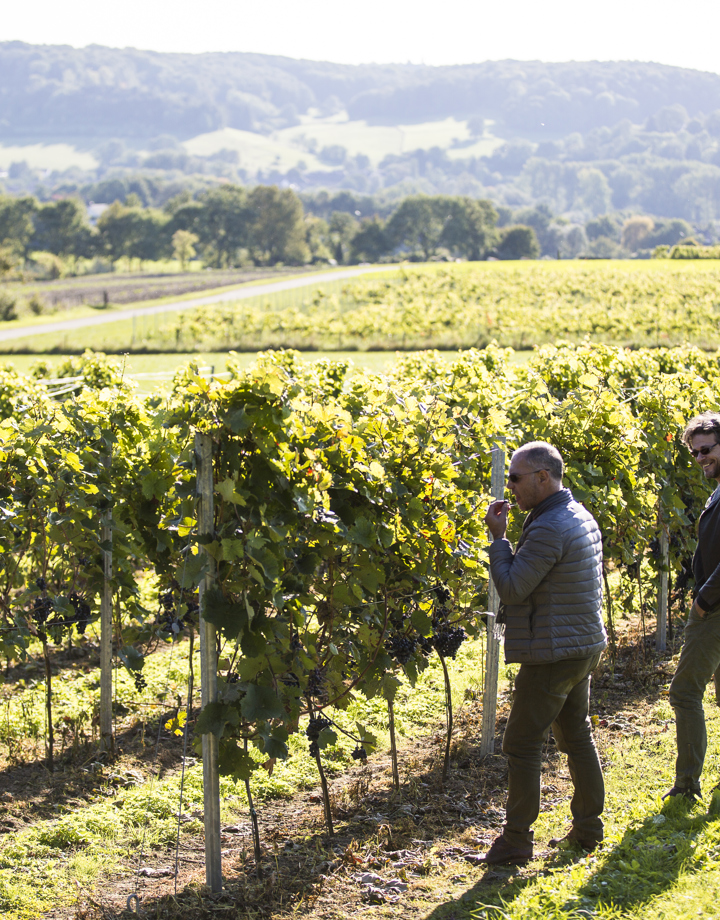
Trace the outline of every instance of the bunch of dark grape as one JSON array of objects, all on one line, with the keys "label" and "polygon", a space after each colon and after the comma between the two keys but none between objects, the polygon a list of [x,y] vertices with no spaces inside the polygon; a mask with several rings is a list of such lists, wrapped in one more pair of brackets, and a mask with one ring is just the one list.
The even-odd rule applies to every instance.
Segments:
[{"label": "bunch of dark grape", "polygon": [[351,756],[353,760],[358,761],[367,761],[367,753],[362,745],[358,744],[352,752]]},{"label": "bunch of dark grape", "polygon": [[432,637],[433,646],[442,657],[454,659],[460,646],[467,636],[465,630],[461,627],[453,627],[448,625],[444,625],[439,628]]},{"label": "bunch of dark grape", "polygon": [[78,631],[82,636],[85,632],[86,628],[90,621],[91,609],[85,598],[73,591],[69,596],[70,602],[74,608],[75,612],[74,622]]},{"label": "bunch of dark grape", "polygon": [[306,736],[310,742],[309,749],[310,756],[317,757],[319,754],[319,749],[318,740],[322,731],[331,725],[330,720],[322,716],[314,716],[310,718],[306,731]]},{"label": "bunch of dark grape", "polygon": [[36,585],[40,591],[47,591],[47,584],[45,579],[41,576],[36,579]]},{"label": "bunch of dark grape", "polygon": [[303,645],[298,635],[297,634],[293,634],[290,641],[290,647],[291,651],[300,651],[303,649]]},{"label": "bunch of dark grape", "polygon": [[292,688],[296,688],[300,686],[300,682],[298,676],[293,672],[288,672],[285,676],[281,678],[282,683],[286,686]]},{"label": "bunch of dark grape", "polygon": [[35,599],[33,606],[32,615],[35,622],[41,625],[45,623],[50,615],[54,610],[54,602],[49,598],[41,598],[39,597]]},{"label": "bunch of dark grape", "polygon": [[420,636],[417,641],[418,646],[423,655],[428,656],[432,653],[434,647],[433,642],[433,637],[428,637]]},{"label": "bunch of dark grape", "polygon": [[132,674],[133,679],[137,692],[143,692],[147,687],[147,682],[143,674],[139,671],[133,671]]},{"label": "bunch of dark grape", "polygon": [[327,691],[324,685],[325,681],[325,669],[321,667],[317,667],[309,673],[306,691],[306,695],[322,700],[327,699]]},{"label": "bunch of dark grape", "polygon": [[399,633],[395,633],[386,640],[385,647],[389,654],[397,660],[400,665],[406,664],[413,656],[416,646],[416,640],[406,635]]},{"label": "bunch of dark grape", "polygon": [[317,741],[322,731],[331,725],[331,721],[322,715],[310,717],[306,731],[306,737],[311,741]]},{"label": "bunch of dark grape", "polygon": [[175,610],[175,599],[172,590],[168,590],[159,597],[160,604],[166,613],[170,612],[174,614]]},{"label": "bunch of dark grape", "polygon": [[447,587],[439,583],[434,587],[434,592],[437,599],[441,605],[445,605],[451,599],[451,594]]},{"label": "bunch of dark grape", "polygon": [[166,632],[178,635],[182,629],[182,621],[177,617],[177,613],[174,594],[171,587],[166,592],[160,595],[159,600],[162,610],[157,619],[157,623]]},{"label": "bunch of dark grape", "polygon": [[656,538],[654,538],[649,542],[649,547],[652,557],[657,560],[660,559],[661,555],[660,541]]}]

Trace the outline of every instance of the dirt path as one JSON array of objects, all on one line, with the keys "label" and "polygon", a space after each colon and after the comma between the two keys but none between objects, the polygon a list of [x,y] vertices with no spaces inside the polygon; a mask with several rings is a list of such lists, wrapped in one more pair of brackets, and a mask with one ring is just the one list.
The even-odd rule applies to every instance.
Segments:
[{"label": "dirt path", "polygon": [[322,273],[305,275],[301,277],[286,280],[256,284],[250,284],[217,294],[197,297],[191,299],[164,303],[154,307],[113,310],[107,313],[67,320],[28,325],[7,330],[0,330],[0,342],[57,332],[62,332],[132,319],[136,317],[186,310],[201,306],[223,302],[243,300],[261,295],[267,295],[312,285],[344,280],[381,270],[376,267],[369,266]]}]

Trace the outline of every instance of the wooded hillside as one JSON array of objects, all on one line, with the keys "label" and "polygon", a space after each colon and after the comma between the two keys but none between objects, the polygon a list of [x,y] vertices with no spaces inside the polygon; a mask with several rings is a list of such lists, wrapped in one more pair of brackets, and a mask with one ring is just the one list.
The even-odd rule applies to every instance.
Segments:
[{"label": "wooded hillside", "polygon": [[79,49],[63,46],[34,46],[19,42],[0,43],[0,128],[3,140],[34,138],[40,140],[106,136],[147,139],[166,132],[182,139],[226,126],[262,132],[291,124],[310,107],[346,108],[351,117],[392,123],[478,115],[498,121],[506,134],[553,137],[615,124],[625,117],[640,123],[666,105],[681,104],[691,116],[720,109],[720,75],[649,63],[625,62],[555,63],[505,61],[459,66],[433,67],[422,65],[345,65],[243,53],[174,54],[96,46]]}]

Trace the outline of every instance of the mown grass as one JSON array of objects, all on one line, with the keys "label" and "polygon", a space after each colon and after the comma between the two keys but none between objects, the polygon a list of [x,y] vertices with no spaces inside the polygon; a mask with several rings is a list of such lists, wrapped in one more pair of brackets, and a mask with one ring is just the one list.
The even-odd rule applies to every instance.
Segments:
[{"label": "mown grass", "polygon": [[[693,807],[680,798],[661,803],[661,796],[672,785],[675,753],[674,727],[662,728],[673,717],[668,702],[662,702],[653,710],[654,724],[641,727],[636,735],[622,738],[604,750],[607,795],[605,816],[607,838],[599,852],[586,856],[577,851],[555,852],[533,862],[522,874],[509,867],[496,870],[427,915],[434,920],[519,920],[530,917],[546,920],[575,920],[592,917],[614,920],[660,920],[691,916],[720,917],[720,793],[706,794],[704,802]],[[720,713],[709,693],[706,700],[709,740],[705,786],[708,791],[719,778],[717,757],[720,752]],[[563,835],[570,821],[568,805],[542,812],[534,829],[541,853],[549,837]]]}]

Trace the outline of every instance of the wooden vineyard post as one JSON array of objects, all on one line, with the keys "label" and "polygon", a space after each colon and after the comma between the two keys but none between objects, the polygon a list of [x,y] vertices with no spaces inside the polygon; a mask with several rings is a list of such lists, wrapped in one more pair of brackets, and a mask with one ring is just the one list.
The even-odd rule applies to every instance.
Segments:
[{"label": "wooden vineyard post", "polygon": [[656,637],[656,651],[666,651],[668,611],[668,590],[669,568],[669,540],[666,526],[661,520],[660,546],[661,568],[658,598]]},{"label": "wooden vineyard post", "polygon": [[[109,508],[102,514],[101,525],[101,542],[103,546],[103,588],[101,600],[100,701],[100,740],[101,750],[111,752],[114,748],[112,713],[112,671],[113,653],[112,594],[112,568],[113,564],[112,545],[112,512]],[[111,462],[111,455],[106,455],[103,460],[104,466],[109,469]]]},{"label": "wooden vineyard post", "polygon": [[[218,737],[212,733],[202,734],[206,883],[213,893],[220,893],[222,889],[219,776],[218,771]],[[201,672],[201,701],[203,707],[217,699],[217,654],[215,628],[203,618],[205,593],[212,587],[214,580],[214,566],[212,556],[206,555],[208,570],[199,587],[199,599],[200,619],[199,625]],[[211,437],[205,434],[196,434],[195,447],[197,462],[197,489],[199,498],[198,519],[198,531],[200,536],[213,534],[214,528],[214,506],[213,501],[214,485]]]},{"label": "wooden vineyard post", "polygon": [[[485,678],[483,698],[482,729],[480,751],[482,757],[494,752],[495,725],[496,721],[500,642],[494,631],[496,617],[499,610],[499,597],[491,577],[489,575]],[[504,499],[505,483],[505,437],[497,437],[492,450],[491,485],[491,494],[493,499]]]}]

